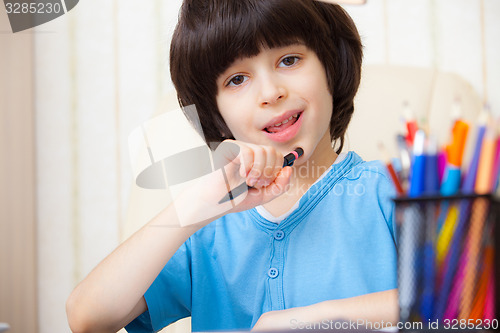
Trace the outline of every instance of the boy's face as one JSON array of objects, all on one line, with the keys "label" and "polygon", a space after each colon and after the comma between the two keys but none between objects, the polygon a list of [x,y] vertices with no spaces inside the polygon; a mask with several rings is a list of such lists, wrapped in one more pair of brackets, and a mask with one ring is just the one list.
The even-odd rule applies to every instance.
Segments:
[{"label": "boy's face", "polygon": [[273,146],[284,155],[297,147],[302,147],[305,152],[303,161],[307,160],[315,150],[319,153],[325,149],[331,149],[329,134],[329,126],[332,113],[332,97],[329,91],[325,70],[315,53],[302,44],[296,44],[279,48],[265,48],[256,56],[236,60],[217,80],[218,93],[216,100],[221,115],[237,140],[256,144]]}]

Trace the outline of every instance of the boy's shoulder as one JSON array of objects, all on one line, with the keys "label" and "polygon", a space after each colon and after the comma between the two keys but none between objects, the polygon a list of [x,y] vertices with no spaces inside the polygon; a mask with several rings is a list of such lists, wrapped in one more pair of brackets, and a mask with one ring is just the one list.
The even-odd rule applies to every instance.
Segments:
[{"label": "boy's shoulder", "polygon": [[381,160],[364,161],[359,155],[353,152],[349,152],[352,154],[352,162],[342,177],[346,181],[355,182],[371,193],[375,192],[379,195],[385,195],[393,198],[396,195],[394,185],[391,179],[386,166]]},{"label": "boy's shoulder", "polygon": [[368,177],[380,177],[389,180],[389,176],[387,172],[387,169],[383,162],[379,160],[366,161],[360,156],[352,151],[348,153],[352,156],[352,162],[350,163],[350,167],[345,174],[344,177],[351,180]]}]

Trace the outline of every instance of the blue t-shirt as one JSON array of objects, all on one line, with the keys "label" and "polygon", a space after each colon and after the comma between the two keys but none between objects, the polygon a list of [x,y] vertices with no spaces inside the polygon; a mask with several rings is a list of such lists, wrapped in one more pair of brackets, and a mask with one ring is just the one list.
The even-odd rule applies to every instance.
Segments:
[{"label": "blue t-shirt", "polygon": [[192,331],[229,330],[247,330],[252,328],[262,314],[269,311],[309,305],[324,301],[345,298],[397,288],[394,206],[390,199],[396,194],[381,162],[364,162],[357,154],[350,152],[342,162],[333,165],[325,177],[313,185],[300,200],[299,207],[279,224],[266,220],[253,209],[247,211],[226,215],[203,228],[189,238],[173,256],[144,295],[149,309],[133,321],[126,328],[128,332],[155,332],[183,317],[192,316]]}]

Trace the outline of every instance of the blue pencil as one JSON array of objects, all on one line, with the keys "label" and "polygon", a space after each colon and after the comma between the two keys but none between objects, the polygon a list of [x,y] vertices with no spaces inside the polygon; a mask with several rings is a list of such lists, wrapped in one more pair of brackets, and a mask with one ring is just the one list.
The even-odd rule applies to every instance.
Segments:
[{"label": "blue pencil", "polygon": [[[419,213],[419,205],[411,202],[404,212],[404,220],[401,226],[398,262],[399,268],[399,283],[398,287],[399,291],[400,317],[402,322],[409,321],[416,302],[418,278],[417,261],[418,248],[420,243],[421,227],[422,219]],[[413,197],[417,197],[423,194],[425,173],[425,156],[424,152],[425,134],[422,130],[418,130],[415,135],[414,148],[414,162],[412,166],[409,196]]]},{"label": "blue pencil", "polygon": [[[426,202],[426,207],[425,242],[423,254],[423,261],[425,268],[423,271],[423,287],[421,295],[420,309],[420,313],[423,320],[428,320],[432,319],[433,308],[434,304],[434,297],[435,269],[435,243],[436,221],[436,202]],[[437,144],[434,138],[429,137],[428,148],[426,153],[425,180],[424,192],[430,195],[434,195],[439,192],[438,160],[437,149]]]}]

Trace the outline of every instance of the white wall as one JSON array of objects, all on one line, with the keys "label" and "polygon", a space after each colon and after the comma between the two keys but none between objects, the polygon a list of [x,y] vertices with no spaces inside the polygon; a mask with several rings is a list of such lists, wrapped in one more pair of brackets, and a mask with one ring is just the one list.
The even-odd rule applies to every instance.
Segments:
[{"label": "white wall", "polygon": [[36,29],[36,89],[38,193],[39,294],[40,332],[68,332],[64,304],[71,290],[92,268],[118,245],[132,181],[127,145],[128,134],[156,111],[165,92],[172,89],[166,66],[170,34],[176,22],[180,1],[144,1],[122,0],[108,1],[84,0],[66,15]]},{"label": "white wall", "polygon": [[[365,6],[345,6],[357,24],[365,46],[365,64],[391,64],[433,68],[458,74],[470,82],[482,97],[489,97],[485,101],[489,103],[494,114],[500,117],[500,95],[495,93],[500,87],[500,65],[498,61],[500,54],[500,1],[496,0],[368,0]],[[484,22],[484,49],[482,45],[482,22]],[[486,70],[486,81],[483,75],[483,63]],[[481,13],[482,2],[485,9]],[[480,19],[483,13],[485,19]]]},{"label": "white wall", "polygon": [[[39,243],[39,288],[40,332],[69,332],[64,311],[65,300],[74,286],[120,242],[132,180],[127,148],[127,135],[153,114],[161,104],[161,97],[172,88],[168,75],[168,44],[181,0],[159,0],[147,1],[117,0],[109,1],[85,0],[63,17],[36,28],[36,114]],[[484,0],[486,68],[488,76],[484,81],[481,42],[480,0],[368,0],[366,5],[360,7],[346,6],[358,25],[365,47],[365,64],[392,64],[431,67],[460,74],[474,86],[481,96],[488,96],[493,112],[500,116],[500,84],[500,0]]]}]

